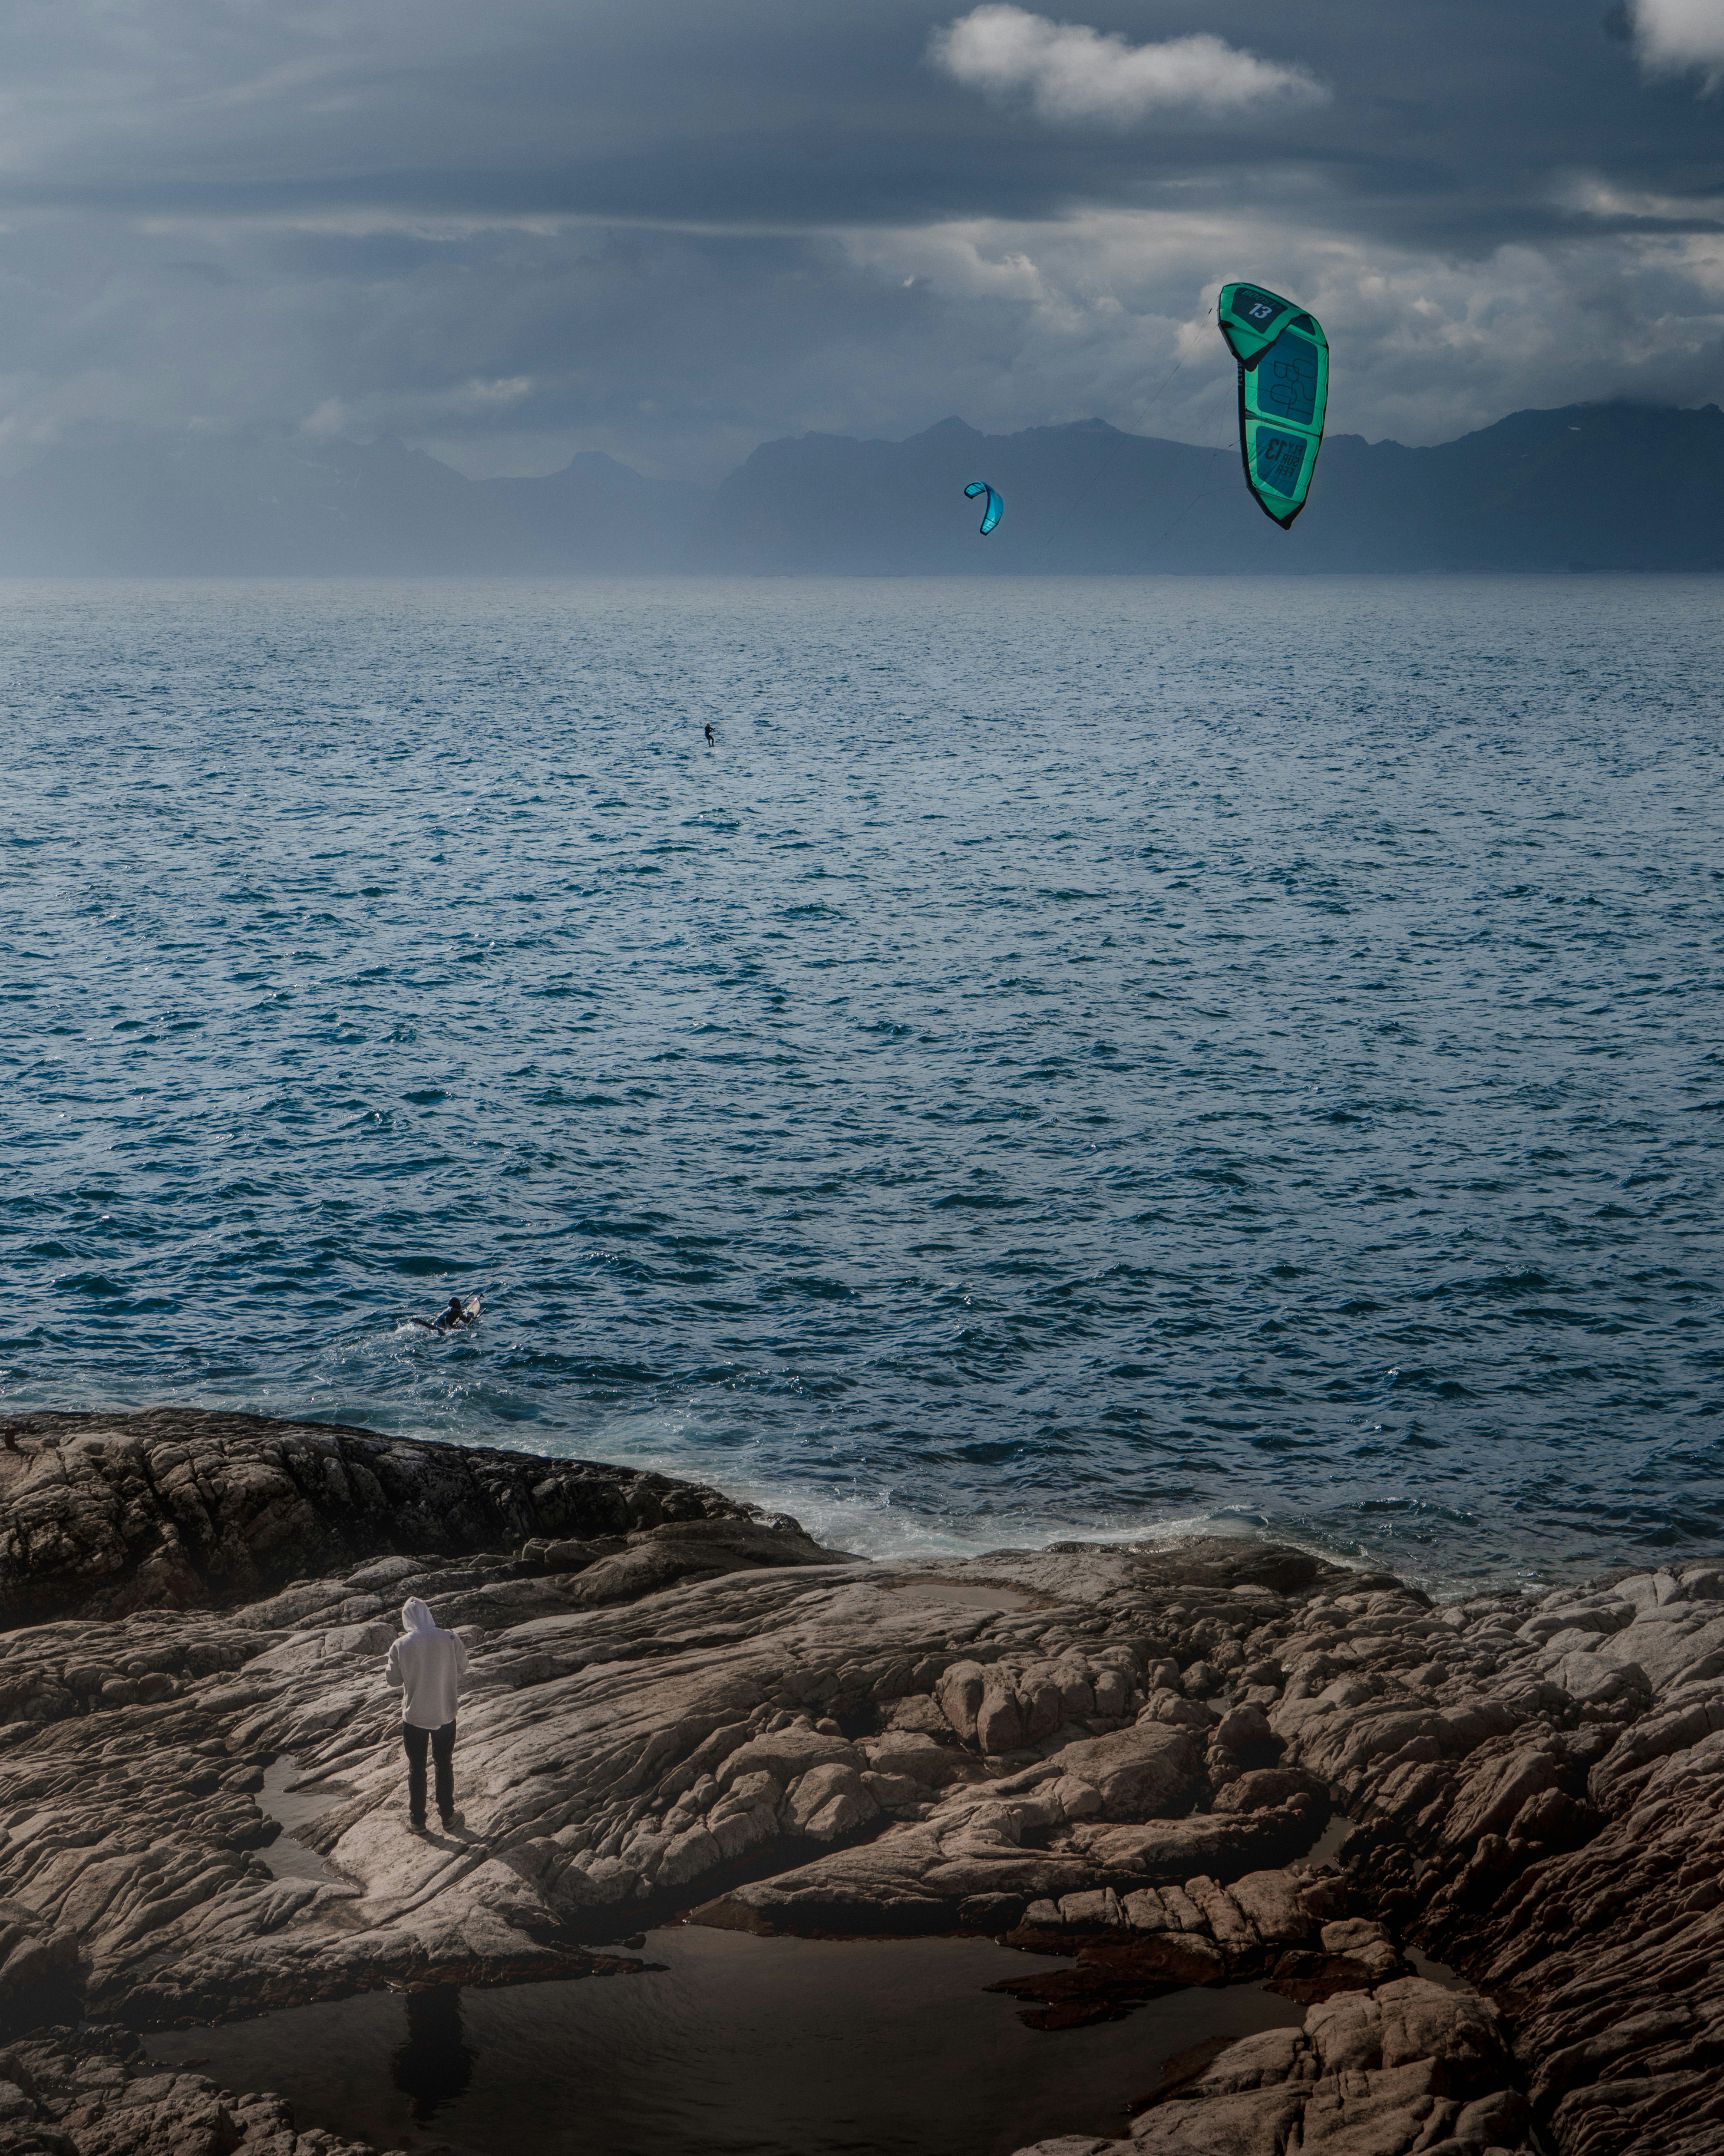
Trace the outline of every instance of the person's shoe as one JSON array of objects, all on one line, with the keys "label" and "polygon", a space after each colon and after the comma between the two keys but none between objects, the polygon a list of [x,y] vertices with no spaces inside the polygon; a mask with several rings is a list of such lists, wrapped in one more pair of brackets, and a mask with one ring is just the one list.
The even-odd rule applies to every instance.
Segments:
[{"label": "person's shoe", "polygon": [[422,1819],[409,1818],[408,1830],[410,1834],[417,1837],[422,1837],[427,1835],[428,1831],[426,1822]]},{"label": "person's shoe", "polygon": [[466,1824],[464,1815],[458,1811],[450,1811],[440,1814],[440,1825],[445,1832],[465,1827]]}]

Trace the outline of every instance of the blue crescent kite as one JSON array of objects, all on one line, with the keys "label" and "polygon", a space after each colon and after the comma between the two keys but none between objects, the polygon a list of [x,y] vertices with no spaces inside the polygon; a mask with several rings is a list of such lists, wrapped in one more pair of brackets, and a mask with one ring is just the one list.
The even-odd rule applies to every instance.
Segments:
[{"label": "blue crescent kite", "polygon": [[985,494],[988,497],[986,512],[979,529],[981,536],[988,536],[1000,522],[1003,510],[1003,500],[989,483],[977,480],[968,484],[965,489],[965,497],[973,498]]}]

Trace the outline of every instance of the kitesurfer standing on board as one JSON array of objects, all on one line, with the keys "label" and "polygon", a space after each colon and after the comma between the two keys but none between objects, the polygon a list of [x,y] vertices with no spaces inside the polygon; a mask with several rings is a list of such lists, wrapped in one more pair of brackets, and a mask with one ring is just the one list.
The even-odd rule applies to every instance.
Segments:
[{"label": "kitesurfer standing on board", "polygon": [[715,746],[715,736],[713,728],[710,721],[707,721],[704,725],[705,739],[708,746]]}]

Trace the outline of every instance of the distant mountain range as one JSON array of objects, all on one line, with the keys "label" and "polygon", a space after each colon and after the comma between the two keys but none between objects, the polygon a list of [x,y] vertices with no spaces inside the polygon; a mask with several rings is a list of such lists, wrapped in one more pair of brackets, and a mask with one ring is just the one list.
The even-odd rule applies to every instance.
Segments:
[{"label": "distant mountain range", "polygon": [[[1123,433],[1099,420],[986,436],[954,418],[902,443],[811,434],[764,444],[714,490],[646,478],[596,452],[543,479],[473,480],[393,439],[363,444],[274,430],[175,434],[107,430],[65,440],[0,487],[0,574],[39,576],[738,573],[742,575],[1724,571],[1724,415],[1715,404],[1695,410],[1602,403],[1518,413],[1454,442],[1422,449],[1345,434],[1328,438],[1308,509],[1289,534],[1271,525],[1245,494],[1235,448],[1212,449]],[[1005,520],[986,541],[963,485],[980,478],[1004,495]]]},{"label": "distant mountain range", "polygon": [[[627,572],[671,567],[686,545],[691,490],[644,478],[601,453],[579,454],[563,470],[543,479],[472,481],[428,454],[387,439],[369,444],[312,439],[283,429],[223,434],[103,431],[61,442],[32,467],[0,485],[0,575],[352,575]],[[697,515],[709,496],[695,490],[692,504]]]}]

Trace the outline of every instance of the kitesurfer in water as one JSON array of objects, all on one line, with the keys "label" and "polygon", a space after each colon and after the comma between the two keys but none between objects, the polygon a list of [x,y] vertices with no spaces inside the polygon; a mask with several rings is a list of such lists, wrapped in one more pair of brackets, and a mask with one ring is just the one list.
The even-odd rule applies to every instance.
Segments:
[{"label": "kitesurfer in water", "polygon": [[706,721],[704,726],[704,731],[706,741],[708,746],[715,746],[715,736],[713,728],[710,721]]},{"label": "kitesurfer in water", "polygon": [[460,1296],[453,1296],[445,1309],[434,1320],[414,1317],[405,1322],[441,1334],[476,1322],[476,1317]]}]

